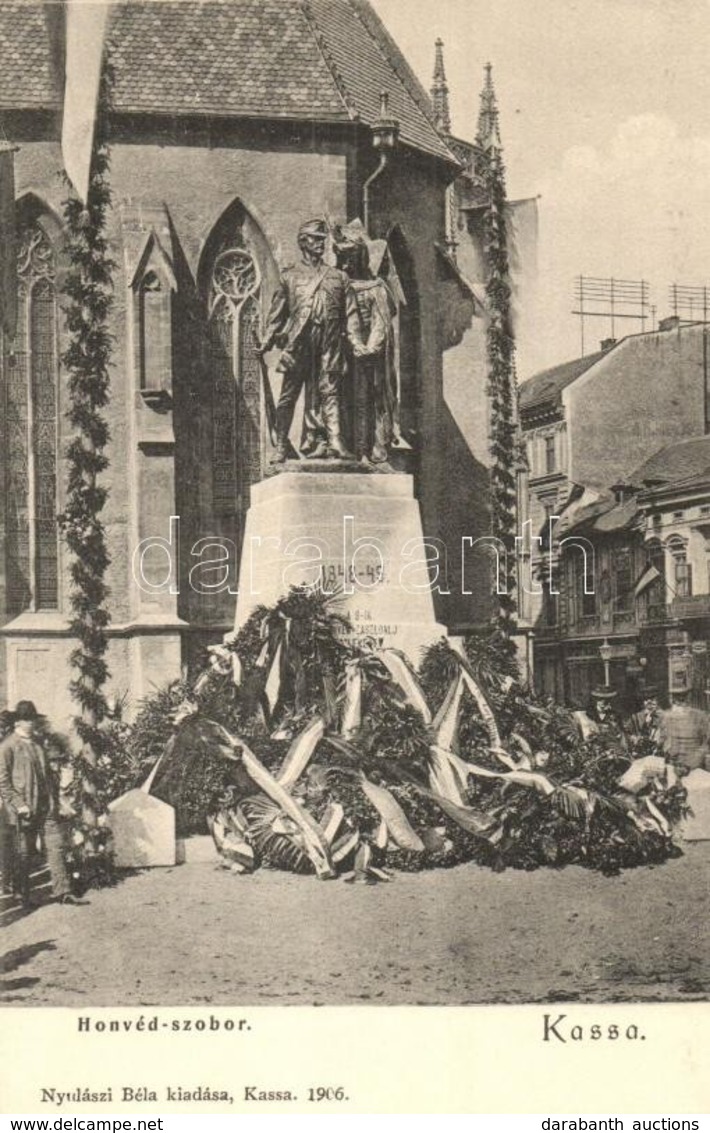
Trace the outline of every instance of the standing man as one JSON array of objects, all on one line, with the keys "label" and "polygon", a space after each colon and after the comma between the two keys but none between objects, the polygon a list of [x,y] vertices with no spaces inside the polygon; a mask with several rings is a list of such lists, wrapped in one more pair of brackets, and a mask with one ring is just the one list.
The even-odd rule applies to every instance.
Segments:
[{"label": "standing man", "polygon": [[349,276],[358,307],[359,327],[348,322],[348,338],[353,356],[356,387],[356,407],[359,399],[364,397],[365,421],[356,421],[356,433],[364,433],[364,453],[372,464],[387,463],[390,446],[394,440],[397,394],[394,349],[393,316],[397,312],[394,300],[384,279],[373,277],[370,267],[368,247],[363,233],[354,225],[340,229],[336,245],[337,262]]},{"label": "standing man", "polygon": [[[39,836],[44,833],[45,822],[53,810],[54,794],[52,775],[45,752],[35,736],[40,717],[32,701],[18,701],[14,714],[14,730],[0,744],[0,796],[3,801],[5,819],[13,832],[15,845],[14,880],[15,888],[26,907],[30,905],[30,876],[32,859],[36,851]],[[69,881],[62,855],[53,853],[49,856],[53,896],[61,901],[72,902]]]},{"label": "standing man", "polygon": [[276,450],[271,463],[283,463],[288,457],[289,432],[300,390],[305,387],[303,454],[313,457],[353,458],[342,437],[342,385],[346,368],[345,346],[348,322],[358,318],[356,301],[345,273],[324,263],[328,229],[325,221],[318,219],[301,224],[298,235],[302,263],[285,268],[273,297],[267,324],[257,351],[261,356],[276,345],[282,349],[277,369],[284,374],[282,388],[276,411]]},{"label": "standing man", "polygon": [[583,741],[597,735],[603,735],[615,742],[624,750],[627,745],[625,736],[614,710],[614,704],[617,694],[615,690],[608,686],[600,686],[591,691],[591,702],[587,711],[577,711],[573,713]]},{"label": "standing man", "polygon": [[[15,872],[15,828],[10,824],[8,808],[4,805],[0,794],[0,898],[11,898],[14,892]],[[14,719],[10,711],[4,710],[0,712],[0,742],[14,730]]]},{"label": "standing man", "polygon": [[627,730],[633,746],[638,747],[644,740],[659,746],[662,742],[661,713],[658,701],[658,693],[655,686],[647,685],[643,691],[643,704],[641,710],[634,713],[627,720]]},{"label": "standing man", "polygon": [[664,747],[671,761],[681,764],[690,770],[710,768],[709,748],[710,732],[709,722],[707,713],[688,704],[688,690],[673,690],[671,707],[661,714],[661,728]]}]

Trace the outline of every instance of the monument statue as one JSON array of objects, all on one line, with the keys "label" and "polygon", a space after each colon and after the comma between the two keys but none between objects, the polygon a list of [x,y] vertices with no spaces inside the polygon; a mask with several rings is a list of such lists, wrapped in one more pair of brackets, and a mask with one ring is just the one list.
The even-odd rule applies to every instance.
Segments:
[{"label": "monument statue", "polygon": [[353,376],[355,391],[355,448],[374,464],[387,463],[390,447],[395,439],[395,425],[397,393],[393,324],[396,306],[393,296],[385,281],[372,273],[367,239],[360,223],[354,222],[337,230],[335,238],[335,249],[338,265],[348,274],[356,300],[359,319],[348,321],[348,340],[353,359]]},{"label": "monument statue", "polygon": [[304,426],[301,450],[306,456],[345,459],[354,459],[343,438],[343,419],[342,386],[347,368],[346,335],[356,332],[360,317],[354,293],[346,273],[323,262],[329,230],[324,219],[306,221],[299,227],[298,242],[302,257],[301,263],[285,268],[273,297],[266,325],[256,351],[262,356],[275,345],[282,350],[277,370],[283,373],[283,383],[275,414],[275,452],[271,463],[282,464],[289,456],[289,434],[299,393],[304,389]]}]

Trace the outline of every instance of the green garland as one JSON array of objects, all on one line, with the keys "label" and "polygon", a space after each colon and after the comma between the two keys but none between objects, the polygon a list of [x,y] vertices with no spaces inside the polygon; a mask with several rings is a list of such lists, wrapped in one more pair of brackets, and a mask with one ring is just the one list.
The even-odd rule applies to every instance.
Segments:
[{"label": "green garland", "polygon": [[106,225],[111,199],[109,178],[110,152],[106,139],[111,74],[104,72],[97,116],[95,140],[87,205],[71,194],[63,204],[68,268],[62,289],[68,300],[63,312],[70,342],[61,359],[69,377],[70,404],[67,416],[74,435],[66,451],[68,473],[66,507],[58,521],[71,556],[71,632],[80,641],[69,657],[74,673],[69,689],[80,710],[74,724],[83,748],[75,757],[75,779],[82,826],[89,831],[96,827],[100,806],[97,796],[97,767],[105,741],[101,725],[108,711],[103,689],[109,673],[105,658],[108,644],[106,631],[110,618],[106,605],[108,590],[104,579],[110,562],[101,514],[109,491],[99,480],[110,464],[105,451],[111,435],[103,411],[109,402],[112,337],[107,326],[112,303],[112,275],[115,265],[109,254]]},{"label": "green garland", "polygon": [[487,271],[486,290],[488,313],[487,342],[488,386],[491,408],[490,432],[491,532],[505,549],[503,577],[505,593],[493,592],[495,607],[493,619],[494,628],[508,640],[515,627],[516,599],[515,535],[516,531],[516,470],[518,459],[516,408],[515,347],[512,324],[510,270],[507,244],[505,171],[498,134],[497,108],[489,71],[486,85],[481,97],[481,112],[477,142],[480,152],[479,172],[486,201],[484,216],[484,251]]}]

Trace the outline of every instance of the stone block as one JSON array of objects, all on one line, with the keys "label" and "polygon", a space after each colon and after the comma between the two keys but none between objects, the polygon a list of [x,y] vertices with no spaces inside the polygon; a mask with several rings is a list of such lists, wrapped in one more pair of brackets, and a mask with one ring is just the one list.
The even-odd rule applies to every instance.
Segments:
[{"label": "stone block", "polygon": [[161,866],[174,866],[176,862],[175,811],[170,805],[136,788],[119,797],[109,805],[109,822],[113,838],[115,863],[118,868],[141,868]]},{"label": "stone block", "polygon": [[710,840],[710,772],[699,768],[690,772],[683,782],[688,792],[688,803],[693,813],[684,822],[682,828],[682,835],[685,841],[699,841]]}]

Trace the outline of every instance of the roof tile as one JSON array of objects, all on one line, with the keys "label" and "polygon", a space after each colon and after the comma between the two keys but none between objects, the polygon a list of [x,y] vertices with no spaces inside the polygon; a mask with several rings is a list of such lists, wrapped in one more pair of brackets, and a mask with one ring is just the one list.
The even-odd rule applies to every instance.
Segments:
[{"label": "roof tile", "polygon": [[[229,116],[344,121],[357,117],[369,125],[378,118],[380,90],[389,90],[391,114],[399,120],[402,141],[447,160],[455,160],[427,113],[427,97],[365,0],[127,0],[114,8],[108,39],[108,57],[115,71],[114,104],[117,111],[178,114],[197,113]],[[40,0],[0,0],[0,107],[45,108],[60,102],[59,81],[53,64],[47,8]]]}]

